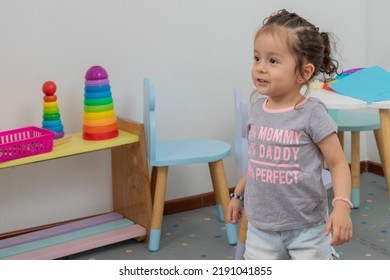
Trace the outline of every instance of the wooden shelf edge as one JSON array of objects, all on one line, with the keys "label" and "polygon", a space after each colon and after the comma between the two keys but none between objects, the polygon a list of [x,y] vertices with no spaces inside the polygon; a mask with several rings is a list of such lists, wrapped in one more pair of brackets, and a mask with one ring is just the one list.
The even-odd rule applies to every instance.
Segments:
[{"label": "wooden shelf edge", "polygon": [[[114,210],[125,217],[146,228],[149,234],[152,212],[152,206],[151,193],[149,179],[149,168],[148,164],[145,134],[143,124],[129,119],[118,117],[118,127],[122,130],[138,136],[139,140],[138,142],[130,145],[122,146],[111,149],[112,161],[112,176],[113,196]],[[144,242],[148,242],[149,235],[147,235]]]},{"label": "wooden shelf edge", "polygon": [[95,141],[83,140],[81,132],[67,135],[72,138],[66,143],[54,146],[52,151],[40,154],[7,161],[0,163],[0,169],[34,163],[49,160],[58,159],[64,157],[71,156],[107,149],[138,142],[140,138],[136,135],[123,130],[119,130],[119,136],[111,139],[103,140],[99,141]]}]

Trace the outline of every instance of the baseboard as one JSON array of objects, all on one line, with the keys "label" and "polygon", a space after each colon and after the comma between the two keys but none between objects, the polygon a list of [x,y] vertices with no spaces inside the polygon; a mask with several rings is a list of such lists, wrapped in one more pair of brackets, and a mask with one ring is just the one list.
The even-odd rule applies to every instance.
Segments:
[{"label": "baseboard", "polygon": [[[206,193],[187,197],[166,201],[164,207],[164,215],[168,215],[196,209],[210,206],[215,205],[214,195],[213,192]],[[360,164],[360,172],[363,173],[369,172],[380,176],[384,176],[384,173],[381,164],[369,161],[362,161]],[[231,193],[234,189],[234,186],[230,190]]]},{"label": "baseboard", "polygon": [[379,163],[368,161],[365,162],[365,167],[366,167],[363,172],[361,168],[361,173],[368,172],[371,173],[375,174],[379,176],[384,176],[384,172],[381,164]]}]

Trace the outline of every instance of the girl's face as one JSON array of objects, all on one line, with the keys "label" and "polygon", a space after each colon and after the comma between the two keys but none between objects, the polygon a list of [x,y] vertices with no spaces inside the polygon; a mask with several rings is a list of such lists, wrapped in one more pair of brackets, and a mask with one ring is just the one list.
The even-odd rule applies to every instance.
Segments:
[{"label": "girl's face", "polygon": [[294,57],[290,52],[284,38],[283,37],[283,32],[276,35],[269,32],[264,33],[260,33],[254,43],[254,60],[251,73],[253,82],[258,92],[269,97],[271,99],[292,98],[298,94],[300,95],[300,88],[302,84],[300,76],[296,70],[296,63]]}]

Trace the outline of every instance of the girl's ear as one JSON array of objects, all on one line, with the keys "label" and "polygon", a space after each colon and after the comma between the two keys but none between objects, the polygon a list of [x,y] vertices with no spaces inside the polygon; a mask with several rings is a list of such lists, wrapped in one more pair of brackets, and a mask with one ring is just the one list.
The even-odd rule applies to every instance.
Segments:
[{"label": "girl's ear", "polygon": [[312,76],[314,72],[315,68],[314,64],[308,63],[303,66],[303,70],[302,72],[303,76],[299,75],[297,78],[298,83],[300,83],[302,84],[308,81]]}]

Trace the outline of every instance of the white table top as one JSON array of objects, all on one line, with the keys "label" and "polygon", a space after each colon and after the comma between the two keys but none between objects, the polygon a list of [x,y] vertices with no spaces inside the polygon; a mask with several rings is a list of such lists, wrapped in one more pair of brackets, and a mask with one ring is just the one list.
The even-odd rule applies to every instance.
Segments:
[{"label": "white table top", "polygon": [[[332,91],[321,89],[316,89],[314,90],[310,90],[308,96],[311,97],[315,97],[321,100],[326,105],[328,109],[355,109],[366,108],[370,105],[372,105],[364,101],[350,97],[342,95]],[[390,104],[389,102],[389,106],[390,108]]]},{"label": "white table top", "polygon": [[372,108],[385,109],[390,109],[390,100],[387,101],[375,102],[368,104],[368,107]]},{"label": "white table top", "polygon": [[310,89],[308,97],[315,97],[319,98],[323,102],[324,102],[328,109],[352,109],[369,108],[386,109],[390,109],[390,100],[370,103],[357,99],[339,94],[335,92],[327,90],[321,89]]}]

